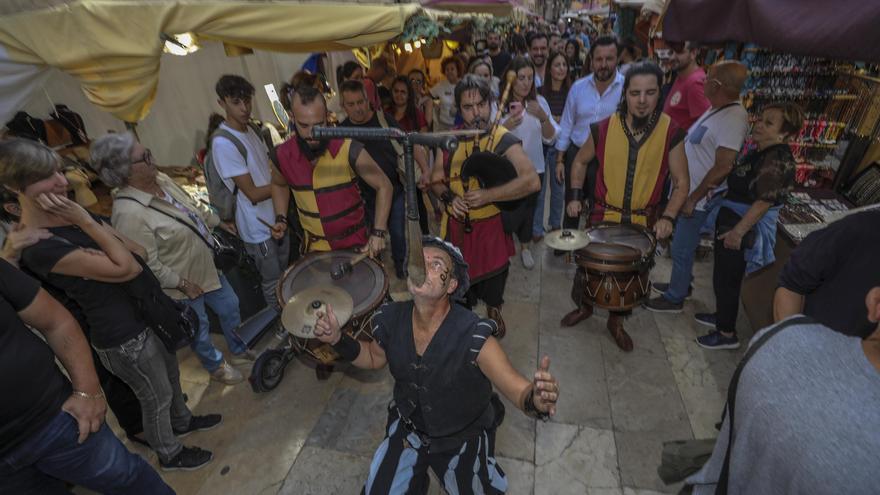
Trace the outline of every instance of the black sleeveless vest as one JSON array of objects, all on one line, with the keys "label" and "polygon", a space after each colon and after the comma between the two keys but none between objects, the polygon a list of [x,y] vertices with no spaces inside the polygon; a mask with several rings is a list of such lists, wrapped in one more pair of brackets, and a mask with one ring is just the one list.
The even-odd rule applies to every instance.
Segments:
[{"label": "black sleeveless vest", "polygon": [[430,437],[450,437],[467,438],[493,426],[496,414],[490,402],[493,394],[492,384],[477,365],[476,360],[482,346],[495,328],[493,320],[484,320],[460,305],[454,304],[424,353],[420,363],[416,354],[412,326],[413,301],[386,304],[374,317],[374,335],[385,351],[390,370],[395,379],[393,398],[402,417],[410,419],[417,410],[421,413],[421,421],[416,421],[418,427]]}]

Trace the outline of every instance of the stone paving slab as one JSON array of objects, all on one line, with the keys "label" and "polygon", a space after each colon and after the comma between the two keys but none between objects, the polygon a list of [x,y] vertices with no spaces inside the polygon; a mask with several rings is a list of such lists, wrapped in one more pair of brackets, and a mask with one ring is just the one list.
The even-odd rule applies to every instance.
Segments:
[{"label": "stone paving slab", "polygon": [[535,495],[559,495],[591,493],[596,489],[610,489],[620,491],[620,482],[614,434],[609,430],[595,429],[582,426],[553,423],[539,423],[535,465]]}]

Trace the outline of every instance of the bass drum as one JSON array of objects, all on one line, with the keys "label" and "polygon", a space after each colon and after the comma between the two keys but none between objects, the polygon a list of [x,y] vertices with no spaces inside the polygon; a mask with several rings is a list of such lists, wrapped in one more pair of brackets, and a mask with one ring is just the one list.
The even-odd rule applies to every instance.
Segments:
[{"label": "bass drum", "polygon": [[[367,258],[353,266],[351,271],[338,280],[332,280],[331,273],[333,268],[341,263],[350,262],[359,254],[349,251],[332,251],[328,252],[314,252],[305,255],[285,272],[278,284],[276,295],[282,308],[294,295],[303,290],[318,286],[334,286],[344,290],[351,296],[353,303],[352,318],[343,326],[343,330],[356,339],[366,341],[373,341],[371,319],[376,309],[388,300],[388,280],[381,264],[372,259]],[[316,339],[305,339],[290,334],[297,352],[311,358],[319,365],[332,365],[340,358],[330,345],[323,343]]]},{"label": "bass drum", "polygon": [[585,231],[591,243],[574,253],[575,262],[586,271],[586,277],[583,286],[574,290],[582,293],[585,300],[598,307],[616,311],[627,311],[641,304],[650,292],[650,270],[654,264],[654,254],[656,247],[656,240],[652,233],[640,226],[628,224],[598,226]]}]

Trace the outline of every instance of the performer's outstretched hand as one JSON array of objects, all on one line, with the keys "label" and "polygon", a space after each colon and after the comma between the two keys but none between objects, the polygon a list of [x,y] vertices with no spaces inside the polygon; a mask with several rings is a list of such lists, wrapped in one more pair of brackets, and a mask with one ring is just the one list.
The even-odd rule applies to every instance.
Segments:
[{"label": "performer's outstretched hand", "polygon": [[322,342],[334,345],[341,339],[341,329],[337,318],[331,306],[328,304],[326,307],[326,313],[319,313],[314,332],[315,337]]},{"label": "performer's outstretched hand", "polygon": [[567,208],[568,217],[579,217],[583,207],[582,202],[578,200],[573,200],[568,203]]},{"label": "performer's outstretched hand", "polygon": [[559,387],[558,382],[549,371],[550,360],[549,356],[544,355],[535,374],[533,383],[534,387],[533,400],[536,409],[552,416],[555,415],[559,391]]}]

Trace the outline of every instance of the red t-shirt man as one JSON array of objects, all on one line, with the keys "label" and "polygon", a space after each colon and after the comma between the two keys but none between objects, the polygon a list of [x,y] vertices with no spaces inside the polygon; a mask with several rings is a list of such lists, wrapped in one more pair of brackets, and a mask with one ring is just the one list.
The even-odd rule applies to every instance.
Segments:
[{"label": "red t-shirt man", "polygon": [[663,111],[670,116],[672,120],[679,128],[687,130],[711,105],[705,95],[703,90],[706,79],[706,74],[702,68],[698,68],[687,77],[676,77],[665,102]]}]

